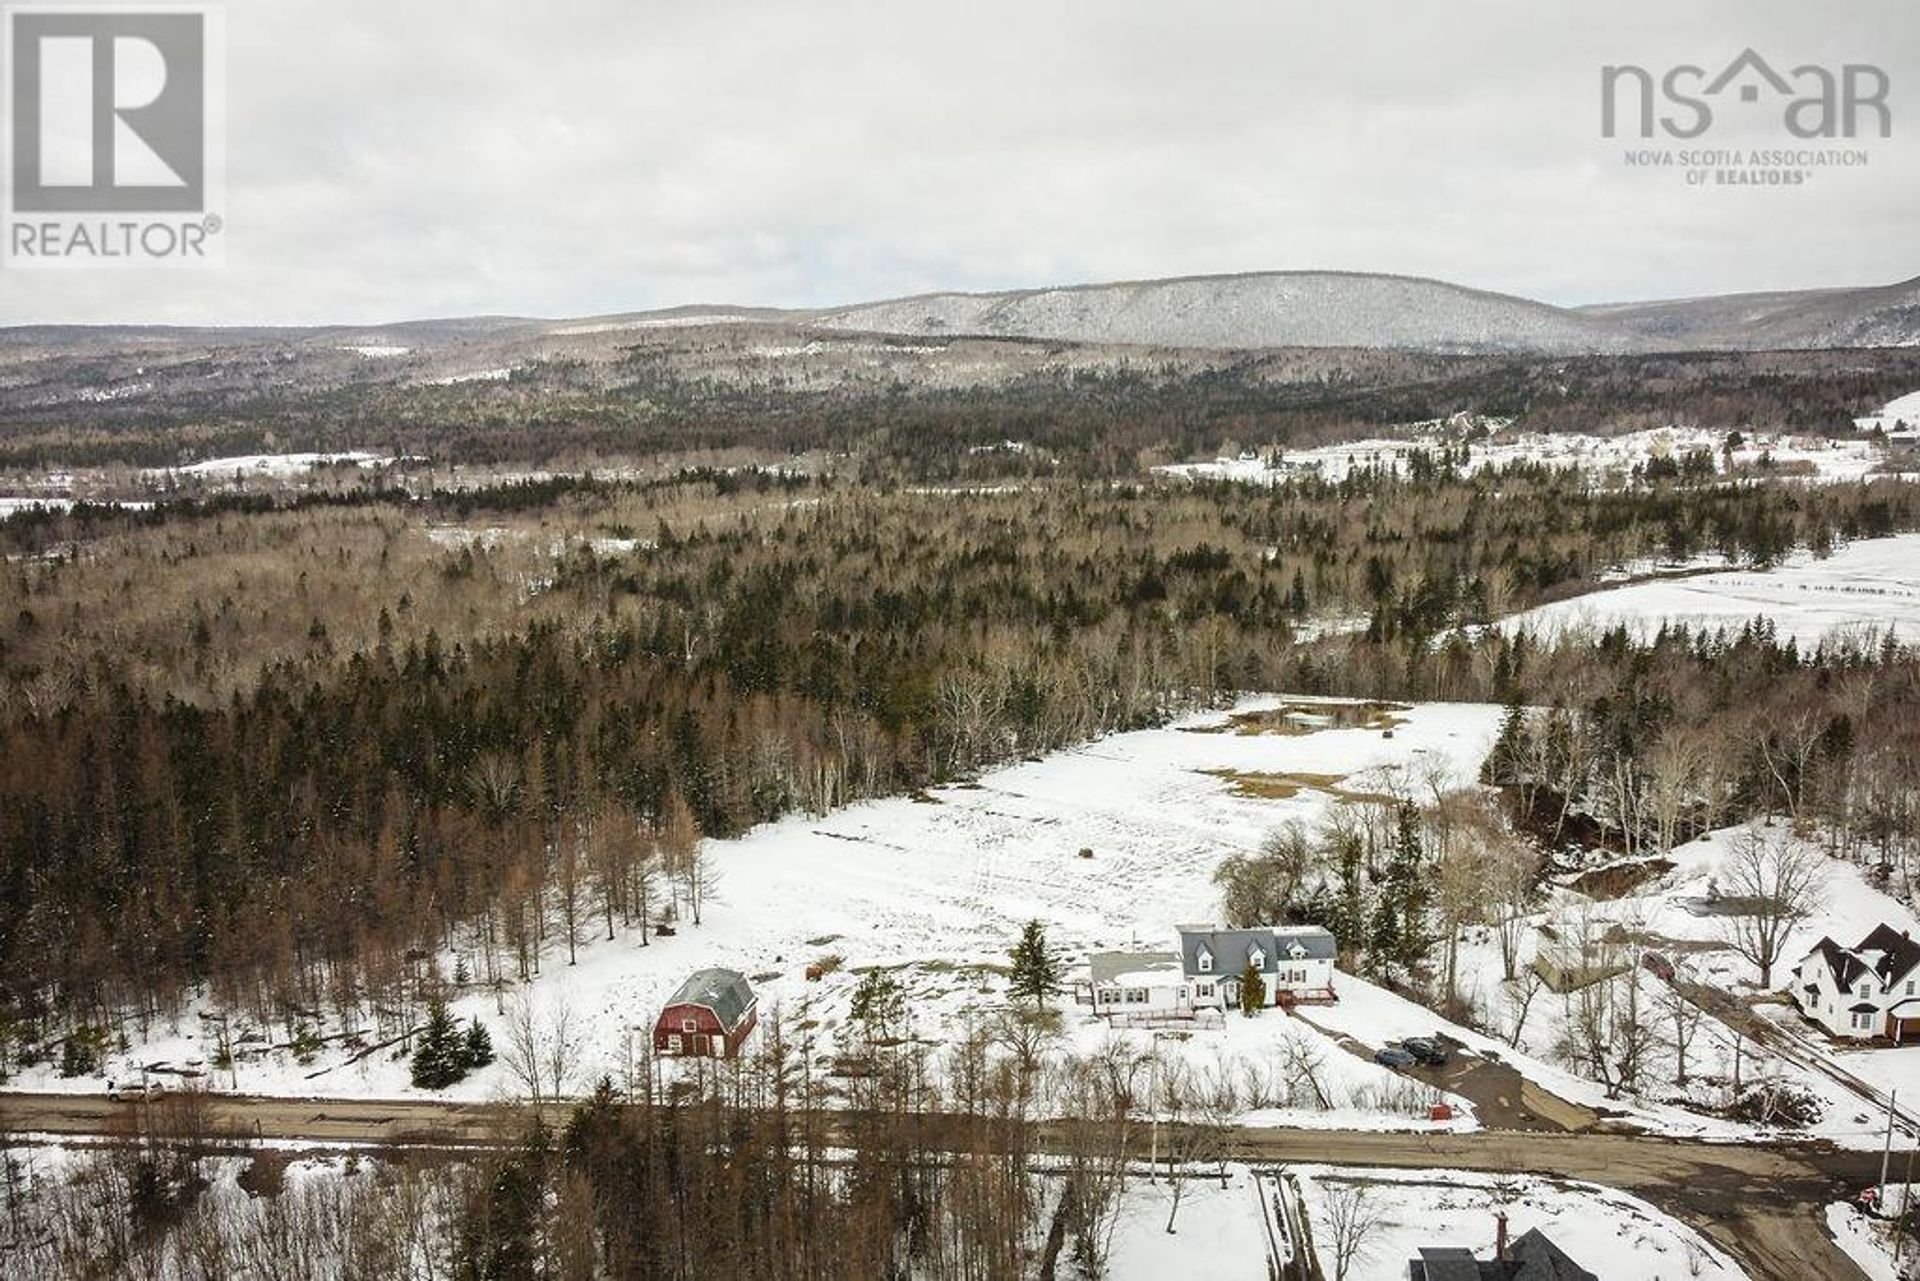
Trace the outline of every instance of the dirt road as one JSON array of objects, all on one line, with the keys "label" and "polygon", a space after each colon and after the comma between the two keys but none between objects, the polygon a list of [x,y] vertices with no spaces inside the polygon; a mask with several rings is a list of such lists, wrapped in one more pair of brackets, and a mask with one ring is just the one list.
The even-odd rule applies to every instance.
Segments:
[{"label": "dirt road", "polygon": [[[1498,1132],[1431,1135],[1245,1127],[1233,1131],[1233,1155],[1254,1164],[1310,1162],[1364,1167],[1450,1169],[1495,1173],[1529,1173],[1598,1183],[1639,1195],[1700,1230],[1757,1278],[1796,1281],[1861,1278],[1862,1274],[1827,1238],[1820,1207],[1875,1180],[1879,1156],[1810,1144],[1722,1145],[1604,1132],[1573,1134]],[[525,1126],[527,1110],[519,1107],[422,1101],[363,1102],[214,1095],[209,1101],[211,1123],[237,1135],[269,1140],[412,1146],[481,1146],[509,1141]],[[133,1106],[95,1096],[0,1093],[0,1134],[109,1137],[127,1130]],[[980,1140],[962,1118],[942,1118],[950,1147],[963,1150]],[[1060,1145],[1060,1130],[1042,1127],[1041,1148]],[[542,1109],[554,1124],[564,1118],[564,1107]]]}]

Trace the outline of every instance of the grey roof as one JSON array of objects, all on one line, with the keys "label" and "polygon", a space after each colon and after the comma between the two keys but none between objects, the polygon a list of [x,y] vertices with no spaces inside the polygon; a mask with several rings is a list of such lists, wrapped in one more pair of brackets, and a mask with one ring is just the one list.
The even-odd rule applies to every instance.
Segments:
[{"label": "grey roof", "polygon": [[1419,1249],[1419,1259],[1410,1261],[1408,1270],[1411,1281],[1598,1281],[1598,1276],[1575,1262],[1537,1229],[1531,1229],[1509,1244],[1506,1259],[1476,1260],[1469,1250],[1456,1247],[1431,1247]]},{"label": "grey roof", "polygon": [[1178,972],[1180,967],[1180,955],[1170,952],[1105,952],[1091,954],[1090,959],[1090,979],[1095,984],[1112,982],[1126,975],[1157,971]]},{"label": "grey roof", "polygon": [[1427,1247],[1419,1249],[1419,1260],[1411,1262],[1409,1269],[1410,1281],[1481,1281],[1481,1267],[1469,1250],[1457,1247]]},{"label": "grey roof", "polygon": [[1513,1241],[1509,1248],[1508,1281],[1599,1281],[1596,1274],[1580,1266],[1536,1228],[1528,1231]]},{"label": "grey roof", "polygon": [[1916,942],[1908,931],[1895,931],[1891,925],[1882,924],[1866,936],[1855,950],[1859,952],[1875,951],[1882,954],[1875,968],[1884,986],[1889,985],[1903,978],[1920,966],[1920,942]]},{"label": "grey roof", "polygon": [[687,1004],[701,1006],[711,1010],[727,1030],[735,1028],[757,1001],[745,976],[737,971],[721,968],[708,968],[693,973],[669,999],[668,1005]]},{"label": "grey roof", "polygon": [[1276,971],[1292,946],[1297,943],[1308,959],[1333,960],[1337,952],[1336,940],[1330,932],[1319,926],[1259,927],[1247,929],[1180,928],[1182,970],[1189,975],[1200,975],[1197,957],[1203,945],[1214,957],[1213,974],[1239,973],[1248,963],[1250,948],[1257,945],[1265,955],[1264,973]]}]

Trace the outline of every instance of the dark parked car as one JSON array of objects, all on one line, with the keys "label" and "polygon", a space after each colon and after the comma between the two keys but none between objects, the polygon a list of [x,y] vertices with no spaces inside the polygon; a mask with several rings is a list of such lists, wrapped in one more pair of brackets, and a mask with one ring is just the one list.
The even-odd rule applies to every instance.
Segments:
[{"label": "dark parked car", "polygon": [[1443,1067],[1450,1061],[1450,1054],[1446,1047],[1435,1040],[1427,1038],[1410,1038],[1402,1042],[1403,1049],[1424,1065],[1432,1067]]},{"label": "dark parked car", "polygon": [[1397,1071],[1413,1066],[1416,1061],[1415,1056],[1397,1046],[1389,1045],[1378,1049],[1374,1055],[1374,1061]]}]

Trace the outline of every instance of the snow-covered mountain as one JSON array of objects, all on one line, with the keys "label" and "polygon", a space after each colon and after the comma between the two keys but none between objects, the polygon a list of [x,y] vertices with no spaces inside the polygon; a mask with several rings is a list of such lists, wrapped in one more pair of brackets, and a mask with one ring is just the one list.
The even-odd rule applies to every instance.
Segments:
[{"label": "snow-covered mountain", "polygon": [[908,335],[977,336],[1207,348],[1328,347],[1394,348],[1442,352],[1535,352],[1560,354],[1638,350],[1648,345],[1635,333],[1614,323],[1524,299],[1419,278],[1339,272],[1288,272],[1182,278],[978,294],[940,293],[817,312],[812,323],[828,328]]},{"label": "snow-covered mountain", "polygon": [[1745,294],[1583,307],[1576,314],[1627,330],[1659,349],[1685,348],[1718,350],[1815,349],[1920,345],[1920,276],[1891,286]]}]

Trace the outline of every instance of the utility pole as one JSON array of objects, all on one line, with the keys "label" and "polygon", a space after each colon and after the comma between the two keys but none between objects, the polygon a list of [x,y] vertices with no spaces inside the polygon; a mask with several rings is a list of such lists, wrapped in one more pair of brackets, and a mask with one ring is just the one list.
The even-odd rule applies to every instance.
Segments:
[{"label": "utility pole", "polygon": [[1896,1087],[1889,1093],[1887,1125],[1882,1164],[1878,1188],[1876,1194],[1879,1205],[1884,1205],[1893,1132],[1895,1106],[1899,1089]]}]

